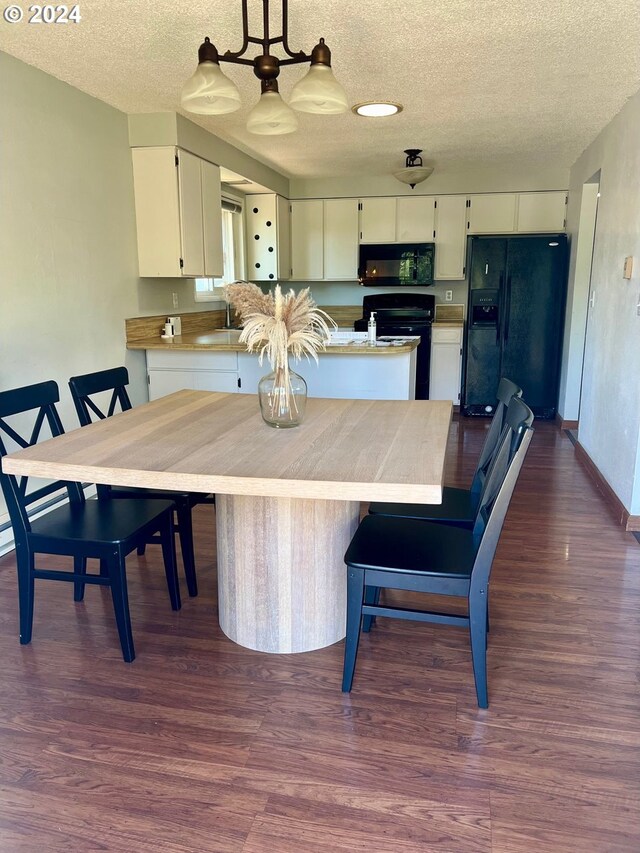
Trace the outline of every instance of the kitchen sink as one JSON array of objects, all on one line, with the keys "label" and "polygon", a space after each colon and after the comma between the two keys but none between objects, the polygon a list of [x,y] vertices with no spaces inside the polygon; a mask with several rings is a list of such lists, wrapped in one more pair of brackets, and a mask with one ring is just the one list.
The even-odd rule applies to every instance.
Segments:
[{"label": "kitchen sink", "polygon": [[214,334],[227,335],[230,340],[238,340],[241,333],[243,329],[223,329],[222,328],[213,330]]}]

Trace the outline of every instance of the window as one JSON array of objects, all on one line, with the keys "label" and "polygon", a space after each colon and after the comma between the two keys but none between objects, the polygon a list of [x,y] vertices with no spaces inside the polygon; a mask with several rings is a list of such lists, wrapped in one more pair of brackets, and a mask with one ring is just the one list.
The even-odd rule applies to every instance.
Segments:
[{"label": "window", "polygon": [[244,278],[244,255],[242,206],[235,201],[223,198],[222,203],[222,237],[223,259],[223,274],[221,278],[195,278],[194,301],[219,301],[224,298],[221,288],[225,284]]}]

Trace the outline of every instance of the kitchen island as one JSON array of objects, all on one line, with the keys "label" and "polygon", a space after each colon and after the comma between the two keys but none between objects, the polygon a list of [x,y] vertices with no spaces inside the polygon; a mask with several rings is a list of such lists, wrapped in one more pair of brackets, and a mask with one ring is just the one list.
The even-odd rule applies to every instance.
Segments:
[{"label": "kitchen island", "polygon": [[[231,393],[256,393],[259,379],[270,371],[267,360],[260,365],[257,354],[247,352],[246,346],[239,342],[239,330],[217,330],[189,333],[165,340],[158,335],[127,340],[127,349],[146,351],[150,401],[182,389],[220,391]],[[307,383],[309,396],[342,399],[387,399],[406,400],[415,399],[416,354],[419,338],[396,343],[380,341],[374,346],[361,342],[347,343],[348,334],[344,342],[331,344],[319,356],[319,364],[312,361],[290,362],[292,369],[302,375]]]}]

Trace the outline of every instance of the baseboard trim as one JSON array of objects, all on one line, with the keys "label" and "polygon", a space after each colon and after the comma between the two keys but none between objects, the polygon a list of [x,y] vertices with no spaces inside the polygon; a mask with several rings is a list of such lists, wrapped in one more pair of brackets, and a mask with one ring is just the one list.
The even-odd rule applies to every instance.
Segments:
[{"label": "baseboard trim", "polygon": [[575,420],[565,420],[557,413],[555,419],[557,425],[560,430],[571,429],[577,429],[579,421]]},{"label": "baseboard trim", "polygon": [[578,440],[575,444],[576,457],[586,470],[602,495],[608,508],[619,525],[629,532],[640,531],[640,516],[631,516],[618,497]]}]

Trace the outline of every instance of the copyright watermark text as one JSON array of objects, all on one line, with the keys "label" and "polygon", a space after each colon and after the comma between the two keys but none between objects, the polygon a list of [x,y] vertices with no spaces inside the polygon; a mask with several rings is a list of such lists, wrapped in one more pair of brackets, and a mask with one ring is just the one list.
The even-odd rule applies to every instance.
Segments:
[{"label": "copyright watermark text", "polygon": [[19,4],[11,4],[4,7],[2,15],[5,22],[12,24],[16,24],[24,21],[29,24],[78,24],[81,20],[80,6],[76,4],[71,6],[47,4],[43,5],[30,5],[24,9]]}]

